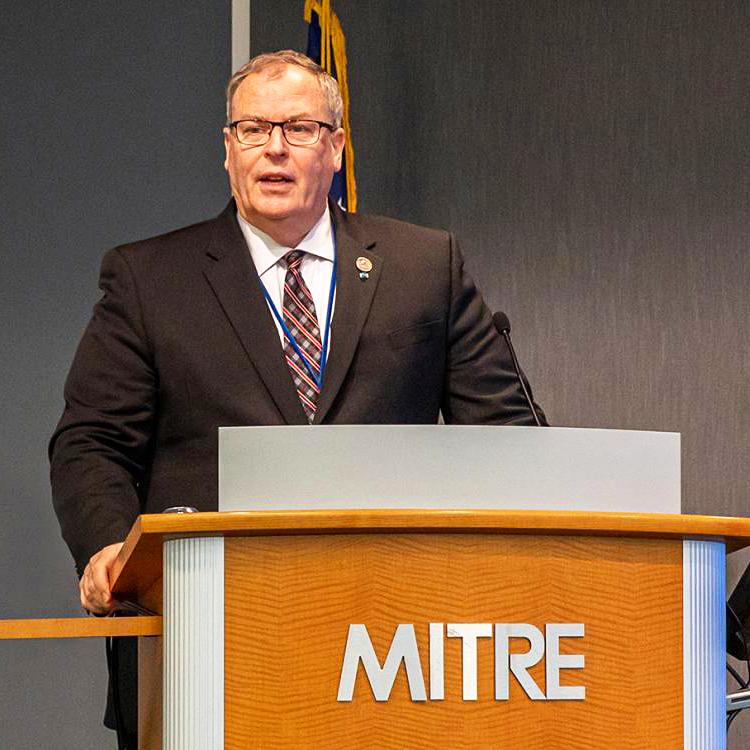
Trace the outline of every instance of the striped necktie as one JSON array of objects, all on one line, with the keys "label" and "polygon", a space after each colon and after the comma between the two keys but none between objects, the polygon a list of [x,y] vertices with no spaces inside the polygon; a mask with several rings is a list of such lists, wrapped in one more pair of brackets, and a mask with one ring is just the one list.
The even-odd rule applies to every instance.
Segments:
[{"label": "striped necktie", "polygon": [[[284,286],[283,303],[283,319],[295,341],[316,376],[319,376],[322,346],[320,329],[312,296],[300,272],[300,268],[305,252],[300,250],[294,250],[285,255],[287,270]],[[315,414],[319,388],[307,367],[285,335],[283,348],[288,366],[299,397],[309,422],[313,421]]]}]

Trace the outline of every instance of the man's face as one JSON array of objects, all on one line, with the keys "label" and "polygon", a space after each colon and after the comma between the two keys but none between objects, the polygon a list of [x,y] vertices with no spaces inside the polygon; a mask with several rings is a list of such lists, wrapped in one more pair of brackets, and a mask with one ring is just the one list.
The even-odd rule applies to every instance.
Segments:
[{"label": "man's face", "polygon": [[[224,128],[225,167],[229,175],[231,189],[241,214],[247,221],[286,245],[292,245],[302,239],[323,212],[334,172],[340,169],[345,136],[342,129],[331,132],[322,127],[318,143],[307,146],[295,146],[287,143],[280,128],[276,126],[265,146],[249,146],[241,144],[230,129]],[[244,79],[232,97],[231,120],[255,119],[279,122],[294,119],[307,119],[332,122],[318,82],[312,73],[294,66],[284,66],[252,74]]]}]

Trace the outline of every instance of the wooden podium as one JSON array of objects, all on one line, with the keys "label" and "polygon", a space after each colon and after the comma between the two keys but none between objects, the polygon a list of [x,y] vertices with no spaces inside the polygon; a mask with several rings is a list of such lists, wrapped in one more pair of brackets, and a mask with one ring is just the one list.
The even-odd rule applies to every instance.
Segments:
[{"label": "wooden podium", "polygon": [[[142,747],[174,750],[348,748],[398,749],[521,748],[525,750],[603,748],[719,750],[725,747],[725,553],[750,544],[750,520],[695,516],[537,511],[355,510],[347,511],[265,511],[141,516],[131,531],[117,564],[116,595],[164,613],[163,637],[140,639]],[[378,662],[366,665],[369,644]]]},{"label": "wooden podium", "polygon": [[[175,750],[467,749],[582,750],[615,747],[633,750],[725,750],[725,554],[750,544],[750,519],[680,516],[679,435],[556,428],[439,426],[317,426],[220,429],[219,508],[226,512],[146,515],[137,519],[114,566],[114,595],[158,613],[151,617],[0,622],[0,638],[139,635],[141,748]],[[285,463],[295,454],[295,472]]]}]

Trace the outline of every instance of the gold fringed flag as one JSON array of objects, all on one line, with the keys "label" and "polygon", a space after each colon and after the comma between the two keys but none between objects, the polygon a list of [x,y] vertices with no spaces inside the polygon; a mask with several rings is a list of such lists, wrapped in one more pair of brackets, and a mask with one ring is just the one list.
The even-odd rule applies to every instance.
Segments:
[{"label": "gold fringed flag", "polygon": [[308,36],[307,55],[338,81],[343,101],[343,117],[342,126],[345,132],[345,145],[341,170],[334,175],[330,193],[332,199],[348,211],[356,213],[357,199],[354,165],[354,153],[349,120],[349,95],[347,77],[347,63],[345,37],[338,17],[331,7],[331,0],[305,0],[304,19],[308,26]]}]

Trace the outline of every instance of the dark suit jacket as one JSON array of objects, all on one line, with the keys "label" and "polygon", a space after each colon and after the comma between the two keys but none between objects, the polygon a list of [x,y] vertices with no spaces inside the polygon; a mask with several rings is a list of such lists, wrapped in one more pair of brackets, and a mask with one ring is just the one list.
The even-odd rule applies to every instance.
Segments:
[{"label": "dark suit jacket", "polygon": [[[81,573],[91,555],[105,545],[122,540],[138,514],[186,504],[209,511],[217,508],[217,427],[232,425],[307,424],[291,380],[277,334],[232,203],[216,219],[108,252],[102,263],[100,286],[104,292],[80,343],[65,387],[65,410],[50,445],[53,497],[63,533]],[[315,423],[435,423],[441,410],[447,423],[532,424],[532,417],[518,385],[506,347],[492,326],[491,315],[465,271],[455,240],[450,234],[383,218],[346,214],[333,208],[338,257],[337,290],[329,359]],[[374,268],[363,281],[354,262],[360,255],[370,259]]]}]

